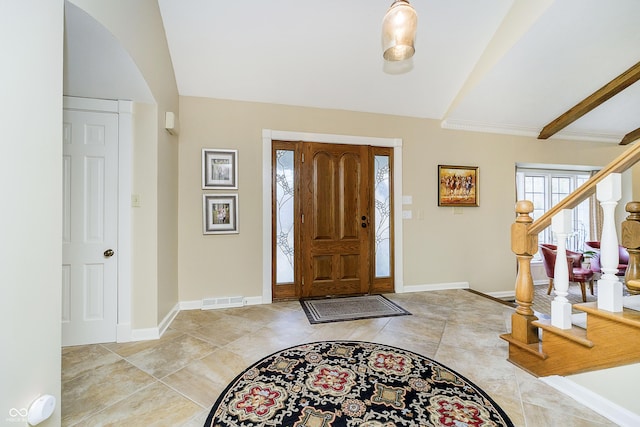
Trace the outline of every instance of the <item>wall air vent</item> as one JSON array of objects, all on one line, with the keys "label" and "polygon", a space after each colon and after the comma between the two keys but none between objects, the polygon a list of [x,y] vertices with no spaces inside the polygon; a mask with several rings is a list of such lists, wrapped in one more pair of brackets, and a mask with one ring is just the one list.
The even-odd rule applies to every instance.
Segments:
[{"label": "wall air vent", "polygon": [[202,301],[202,310],[211,309],[216,309],[236,307],[243,307],[246,303],[244,297],[240,296],[233,297],[207,298]]}]

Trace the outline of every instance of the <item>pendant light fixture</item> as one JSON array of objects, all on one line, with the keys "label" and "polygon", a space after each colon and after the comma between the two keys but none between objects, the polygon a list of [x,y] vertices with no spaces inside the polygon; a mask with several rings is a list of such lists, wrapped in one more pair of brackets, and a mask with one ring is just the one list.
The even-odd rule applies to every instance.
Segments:
[{"label": "pendant light fixture", "polygon": [[417,27],[417,14],[407,0],[395,0],[386,13],[383,19],[382,26],[382,34],[383,56],[386,61],[398,61],[405,60],[412,57],[415,52],[414,43]]}]

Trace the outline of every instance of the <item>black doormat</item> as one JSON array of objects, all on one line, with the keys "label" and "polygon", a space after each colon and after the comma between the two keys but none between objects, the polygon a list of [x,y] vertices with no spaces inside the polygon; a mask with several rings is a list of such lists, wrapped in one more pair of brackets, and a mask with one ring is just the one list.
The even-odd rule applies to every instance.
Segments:
[{"label": "black doormat", "polygon": [[410,315],[411,313],[381,295],[366,295],[364,296],[328,298],[309,298],[299,300],[306,315],[311,324],[345,321],[373,318]]}]

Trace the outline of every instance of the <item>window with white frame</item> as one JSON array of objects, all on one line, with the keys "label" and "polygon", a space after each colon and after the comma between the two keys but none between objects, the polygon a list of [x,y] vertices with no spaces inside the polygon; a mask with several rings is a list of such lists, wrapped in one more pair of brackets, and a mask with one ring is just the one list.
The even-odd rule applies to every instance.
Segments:
[{"label": "window with white frame", "polygon": [[[529,200],[533,202],[534,210],[531,215],[534,221],[589,179],[590,171],[578,171],[551,169],[538,169],[517,167],[516,172],[517,194],[517,200]],[[589,198],[573,209],[573,231],[567,241],[567,249],[574,251],[583,251],[584,242],[591,240],[590,231],[590,215]],[[557,244],[549,226],[537,236],[539,243]],[[540,258],[538,253],[534,259]]]}]

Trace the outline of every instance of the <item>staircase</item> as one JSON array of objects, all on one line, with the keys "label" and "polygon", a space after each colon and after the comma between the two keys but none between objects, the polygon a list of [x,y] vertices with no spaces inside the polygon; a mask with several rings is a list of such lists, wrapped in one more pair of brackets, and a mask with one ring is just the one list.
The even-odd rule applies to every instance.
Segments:
[{"label": "staircase", "polygon": [[[622,284],[615,275],[617,271],[618,243],[614,215],[615,207],[620,199],[620,174],[640,160],[640,143],[625,152],[574,192],[534,222],[529,215],[534,210],[531,201],[519,201],[516,205],[517,218],[511,229],[512,250],[516,255],[518,263],[518,274],[516,280],[516,302],[518,306],[512,317],[512,332],[500,336],[509,343],[509,361],[536,376],[559,375],[563,376],[640,362],[640,312],[623,306]],[[539,320],[531,309],[534,293],[530,265],[531,259],[538,249],[538,234],[550,224],[558,240],[558,258],[565,255],[564,241],[571,231],[567,229],[570,210],[597,191],[596,195],[604,211],[601,245],[602,276],[598,283],[598,302],[571,306],[564,297],[568,288],[568,274],[565,263],[556,263],[555,279],[556,297],[552,304],[551,320]],[[625,208],[629,215],[622,225],[622,245],[628,249],[630,257],[625,279],[629,293],[639,295],[627,297],[626,301],[635,301],[635,309],[640,305],[640,202],[629,202]],[[571,324],[571,308],[586,313],[586,330]]]},{"label": "staircase", "polygon": [[573,305],[575,309],[585,312],[587,316],[587,330],[574,325],[568,329],[562,329],[552,325],[550,320],[534,320],[531,325],[542,330],[542,341],[527,344],[513,339],[511,333],[500,336],[509,342],[509,361],[536,376],[568,375],[640,362],[640,312],[626,308],[621,312],[614,312],[598,309],[597,302]]}]

